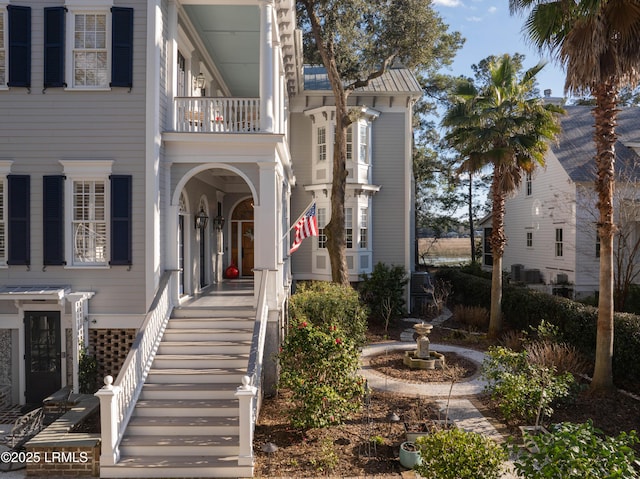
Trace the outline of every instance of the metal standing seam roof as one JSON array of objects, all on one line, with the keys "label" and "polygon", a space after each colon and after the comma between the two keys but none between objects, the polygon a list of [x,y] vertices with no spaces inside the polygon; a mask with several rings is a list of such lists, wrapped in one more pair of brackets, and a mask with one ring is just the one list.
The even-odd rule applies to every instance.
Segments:
[{"label": "metal standing seam roof", "polygon": [[[591,181],[595,179],[596,169],[594,160],[596,151],[594,140],[594,119],[591,106],[569,106],[565,107],[567,114],[561,117],[562,131],[558,144],[551,144],[551,149],[573,181]],[[640,156],[631,148],[625,145],[629,143],[640,143],[640,108],[636,107],[620,108],[618,115],[616,130],[617,140],[615,144],[616,160],[615,166],[618,174],[633,172],[633,176],[637,176],[640,172],[636,167],[640,167]]]},{"label": "metal standing seam roof", "polygon": [[31,299],[50,299],[57,300],[61,299],[70,292],[70,286],[45,286],[35,285],[33,286],[6,286],[0,287],[0,300],[15,300],[20,299],[24,300]]},{"label": "metal standing seam roof", "polygon": [[[392,68],[380,76],[372,80],[366,87],[356,89],[355,92],[378,93],[403,93],[422,94],[422,89],[412,72],[408,69],[404,68]],[[304,65],[304,91],[320,91],[331,90],[331,88],[326,69],[322,66]]]}]

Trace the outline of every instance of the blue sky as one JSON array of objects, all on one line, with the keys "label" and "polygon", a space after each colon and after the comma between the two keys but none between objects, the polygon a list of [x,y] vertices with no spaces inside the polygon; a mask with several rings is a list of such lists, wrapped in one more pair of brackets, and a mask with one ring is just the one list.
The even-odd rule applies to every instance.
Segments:
[{"label": "blue sky", "polygon": [[[535,49],[528,44],[521,30],[525,20],[519,16],[510,16],[508,8],[508,0],[433,0],[435,9],[449,26],[449,31],[459,31],[466,40],[464,45],[455,58],[450,73],[456,75],[473,76],[471,65],[490,55],[495,55],[521,53],[525,55],[525,68],[530,68],[539,62],[542,57]],[[538,75],[538,82],[541,93],[547,88],[552,89],[552,96],[563,96],[564,74],[560,67],[550,61]]]}]

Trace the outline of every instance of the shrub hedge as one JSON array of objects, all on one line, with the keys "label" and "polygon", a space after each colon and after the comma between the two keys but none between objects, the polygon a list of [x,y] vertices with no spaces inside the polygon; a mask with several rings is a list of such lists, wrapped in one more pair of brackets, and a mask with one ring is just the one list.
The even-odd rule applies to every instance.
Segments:
[{"label": "shrub hedge", "polygon": [[[595,357],[597,314],[597,308],[579,303],[562,297],[551,295],[519,286],[506,285],[503,289],[502,307],[505,328],[529,331],[531,327],[536,327],[544,320],[558,327],[561,339],[573,345],[590,359]],[[640,349],[640,316],[627,313],[614,313],[614,350],[613,365],[614,381],[619,385],[640,381],[640,361],[637,361],[637,353]],[[456,268],[442,268],[436,274],[436,278],[441,278],[451,283],[453,289],[451,297],[453,303],[468,306],[479,306],[490,308],[491,281],[487,279],[465,273]]]},{"label": "shrub hedge", "polygon": [[359,347],[363,346],[366,341],[367,320],[369,313],[368,307],[361,301],[358,293],[355,289],[324,281],[315,281],[299,283],[295,293],[289,301],[289,313],[292,320],[298,322],[306,320],[317,326],[337,326],[344,331],[354,342]]}]

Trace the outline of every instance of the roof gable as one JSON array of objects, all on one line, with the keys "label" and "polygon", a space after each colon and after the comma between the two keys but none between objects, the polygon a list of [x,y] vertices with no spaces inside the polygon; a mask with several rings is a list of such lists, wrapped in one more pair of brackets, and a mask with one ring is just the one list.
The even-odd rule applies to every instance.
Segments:
[{"label": "roof gable", "polygon": [[[551,149],[565,170],[573,181],[594,181],[596,173],[594,157],[596,151],[593,137],[594,131],[594,120],[591,106],[566,106],[567,115],[561,117],[562,131],[558,143],[551,146]],[[616,132],[618,138],[615,144],[616,160],[616,170],[618,174],[633,171],[636,165],[640,165],[640,156],[627,144],[640,144],[640,107],[620,108],[617,121]]]}]

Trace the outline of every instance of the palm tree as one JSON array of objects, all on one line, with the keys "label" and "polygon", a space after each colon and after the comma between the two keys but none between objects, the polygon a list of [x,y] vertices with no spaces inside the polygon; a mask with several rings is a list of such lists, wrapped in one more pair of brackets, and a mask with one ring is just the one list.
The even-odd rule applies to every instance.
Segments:
[{"label": "palm tree", "polygon": [[612,362],[613,354],[613,237],[615,232],[613,198],[615,183],[614,176],[616,108],[620,87],[635,86],[640,79],[640,0],[509,0],[510,13],[527,13],[524,29],[533,44],[542,51],[548,51],[566,70],[565,92],[579,94],[589,93],[596,99],[593,113],[595,121],[596,171],[595,187],[598,197],[599,220],[597,225],[600,245],[599,295],[595,365],[591,390],[607,390],[613,388]]},{"label": "palm tree", "polygon": [[545,105],[540,98],[531,98],[537,73],[545,66],[540,64],[528,70],[519,78],[517,66],[508,54],[489,64],[489,78],[486,84],[479,89],[471,82],[457,89],[455,102],[446,113],[442,123],[449,130],[445,137],[449,145],[459,151],[463,160],[460,171],[477,172],[489,164],[493,170],[491,189],[492,207],[492,232],[489,240],[493,256],[490,324],[488,336],[496,338],[502,327],[501,301],[502,297],[502,258],[507,238],[504,233],[504,221],[505,203],[507,196],[518,188],[523,172],[532,172],[537,165],[544,165],[544,155],[548,148],[548,141],[555,139],[560,130],[558,114],[564,111],[555,105]]}]

